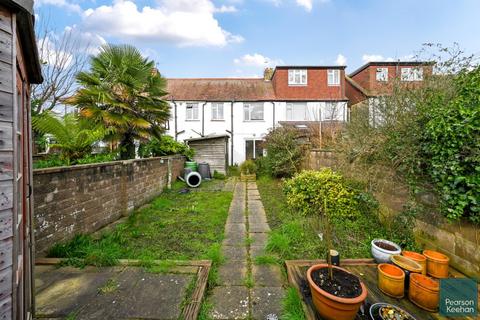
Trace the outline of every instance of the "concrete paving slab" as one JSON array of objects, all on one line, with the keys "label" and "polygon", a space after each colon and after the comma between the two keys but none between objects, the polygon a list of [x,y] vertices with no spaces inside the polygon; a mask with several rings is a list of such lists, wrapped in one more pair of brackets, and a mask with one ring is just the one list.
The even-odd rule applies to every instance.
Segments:
[{"label": "concrete paving slab", "polygon": [[266,245],[268,240],[268,233],[249,233],[249,236],[252,240],[251,246],[260,246],[262,247]]},{"label": "concrete paving slab", "polygon": [[229,234],[242,233],[246,233],[246,227],[245,223],[227,223],[225,226],[225,234],[226,238]]},{"label": "concrete paving slab", "polygon": [[264,246],[251,245],[250,248],[250,255],[253,261],[256,257],[261,256],[266,254],[266,251]]},{"label": "concrete paving slab", "polygon": [[282,300],[284,296],[284,291],[282,287],[254,287],[252,290],[252,313],[253,319],[258,320],[266,320],[268,315],[274,315],[279,319],[281,315],[282,307]]},{"label": "concrete paving slab", "polygon": [[221,286],[213,289],[211,300],[213,304],[213,307],[211,313],[211,317],[214,319],[228,320],[235,319],[248,319],[249,315],[249,293],[247,288],[242,286]]},{"label": "concrete paving slab", "polygon": [[222,253],[224,257],[228,261],[246,261],[247,257],[247,251],[244,242],[242,242],[239,244],[234,246],[230,245],[223,245],[222,248]]},{"label": "concrete paving slab", "polygon": [[247,190],[256,190],[258,189],[256,183],[257,182],[247,182]]},{"label": "concrete paving slab", "polygon": [[260,286],[271,287],[282,286],[282,276],[281,271],[279,266],[275,265],[252,265],[252,272],[254,280],[255,286]]},{"label": "concrete paving slab", "polygon": [[271,231],[270,227],[269,227],[268,223],[254,223],[256,224],[251,224],[249,227],[249,232],[252,233],[265,233]]},{"label": "concrete paving slab", "polygon": [[219,284],[225,286],[243,286],[247,275],[247,261],[229,261],[219,267],[218,271],[219,273]]}]

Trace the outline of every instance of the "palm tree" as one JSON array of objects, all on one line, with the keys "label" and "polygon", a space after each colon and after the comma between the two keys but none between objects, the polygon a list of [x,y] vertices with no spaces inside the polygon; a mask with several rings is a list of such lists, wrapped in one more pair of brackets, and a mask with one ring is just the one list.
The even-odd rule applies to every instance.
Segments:
[{"label": "palm tree", "polygon": [[58,148],[62,159],[68,162],[79,159],[91,152],[93,144],[103,139],[106,133],[105,127],[93,125],[90,121],[80,118],[74,114],[68,114],[61,118],[57,117],[49,111],[45,111],[42,114],[36,115],[32,118],[32,125],[35,130],[42,134],[52,135],[55,139],[55,143],[50,145],[51,147]]},{"label": "palm tree", "polygon": [[166,81],[155,68],[154,62],[143,57],[137,48],[127,45],[104,45],[97,56],[91,58],[91,66],[89,71],[77,74],[77,82],[80,87],[75,94],[65,102],[78,107],[82,116],[102,124],[114,133],[108,138],[120,142],[120,151],[121,159],[135,158],[135,139],[147,139],[153,136],[158,138],[164,130],[162,126],[170,117],[169,104],[161,98],[166,95]]}]

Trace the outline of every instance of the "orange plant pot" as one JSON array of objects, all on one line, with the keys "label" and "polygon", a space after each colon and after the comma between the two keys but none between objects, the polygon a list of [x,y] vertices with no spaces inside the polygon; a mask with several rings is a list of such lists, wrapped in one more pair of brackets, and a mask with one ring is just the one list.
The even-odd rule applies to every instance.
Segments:
[{"label": "orange plant pot", "polygon": [[377,266],[378,272],[378,286],[381,291],[385,294],[392,297],[397,298],[403,298],[405,289],[404,285],[405,279],[405,274],[403,270],[395,265],[384,263]]},{"label": "orange plant pot", "polygon": [[439,300],[439,283],[432,278],[419,274],[412,274],[410,277],[410,287],[408,296],[411,301],[419,307],[431,312],[435,312],[438,310]]},{"label": "orange plant pot", "polygon": [[[366,286],[360,281],[362,292],[359,297],[351,298],[343,298],[337,297],[319,288],[312,279],[312,272],[316,270],[329,267],[327,264],[317,264],[309,268],[307,272],[307,278],[310,288],[313,302],[322,319],[329,320],[354,320],[361,305],[366,298],[368,293]],[[349,273],[351,272],[339,267],[333,266],[333,268]]]},{"label": "orange plant pot", "polygon": [[422,255],[425,255],[427,259],[427,274],[433,277],[438,278],[447,278],[449,273],[449,258],[445,255],[441,253],[431,250],[424,250]]},{"label": "orange plant pot", "polygon": [[427,266],[426,268],[427,262],[427,258],[423,255],[419,253],[411,251],[402,251],[402,255],[411,259],[421,265],[422,269],[422,274],[425,275],[427,275],[426,274]]}]

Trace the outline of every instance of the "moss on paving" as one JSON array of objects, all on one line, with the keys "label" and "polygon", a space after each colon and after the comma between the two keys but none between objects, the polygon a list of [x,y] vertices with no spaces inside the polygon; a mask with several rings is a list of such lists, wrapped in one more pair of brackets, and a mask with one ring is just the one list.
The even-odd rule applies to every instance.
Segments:
[{"label": "moss on paving", "polygon": [[222,191],[217,185],[219,181],[203,182],[202,186],[194,191],[186,193],[178,193],[186,185],[180,182],[174,184],[172,189],[168,190],[151,202],[151,204],[134,212],[125,223],[119,224],[112,230],[105,231],[98,240],[89,235],[77,235],[69,242],[55,245],[49,252],[50,257],[66,258],[77,266],[84,264],[102,266],[115,265],[119,259],[138,259],[142,261],[142,265],[148,267],[153,260],[184,260],[207,259],[212,260],[214,265],[221,262],[220,244],[224,236],[224,227],[228,214],[229,206],[233,196],[232,192]]}]

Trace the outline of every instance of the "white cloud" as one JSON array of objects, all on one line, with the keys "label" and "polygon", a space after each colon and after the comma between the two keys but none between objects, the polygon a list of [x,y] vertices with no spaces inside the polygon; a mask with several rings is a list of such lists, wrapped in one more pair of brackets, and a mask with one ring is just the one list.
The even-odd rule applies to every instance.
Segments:
[{"label": "white cloud", "polygon": [[384,62],[403,61],[410,61],[415,60],[415,59],[414,55],[407,55],[400,57],[396,58],[390,57],[386,57],[386,58],[381,55],[375,54],[362,54],[362,59],[364,63],[373,62],[381,62],[386,61]]},{"label": "white cloud", "polygon": [[224,13],[228,13],[237,12],[237,8],[235,6],[231,5],[223,5],[215,9],[215,12]]},{"label": "white cloud", "polygon": [[311,12],[313,8],[313,0],[296,0],[297,5],[304,7],[306,11]]},{"label": "white cloud", "polygon": [[347,62],[347,58],[343,55],[342,54],[338,54],[335,63],[336,61],[336,64],[341,66],[345,66]]},{"label": "white cloud", "polygon": [[134,2],[129,0],[115,0],[111,6],[101,6],[94,9],[89,9],[84,12],[83,19],[84,24],[87,29],[105,36],[109,36],[124,39],[130,39],[148,41],[166,41],[174,43],[180,46],[224,46],[230,43],[236,43],[244,41],[243,37],[231,33],[223,29],[215,18],[214,13],[219,11],[227,12],[232,10],[232,6],[215,7],[211,0],[159,0],[158,7],[148,7],[138,8]]},{"label": "white cloud", "polygon": [[50,5],[55,6],[66,9],[66,10],[78,13],[81,13],[82,11],[81,7],[78,4],[72,3],[66,0],[35,0],[35,5],[39,7],[43,5]]},{"label": "white cloud", "polygon": [[246,54],[239,58],[234,59],[234,64],[239,65],[250,67],[273,67],[277,65],[283,64],[283,61],[280,59],[273,59],[262,55],[257,53],[253,53],[255,54]]}]

